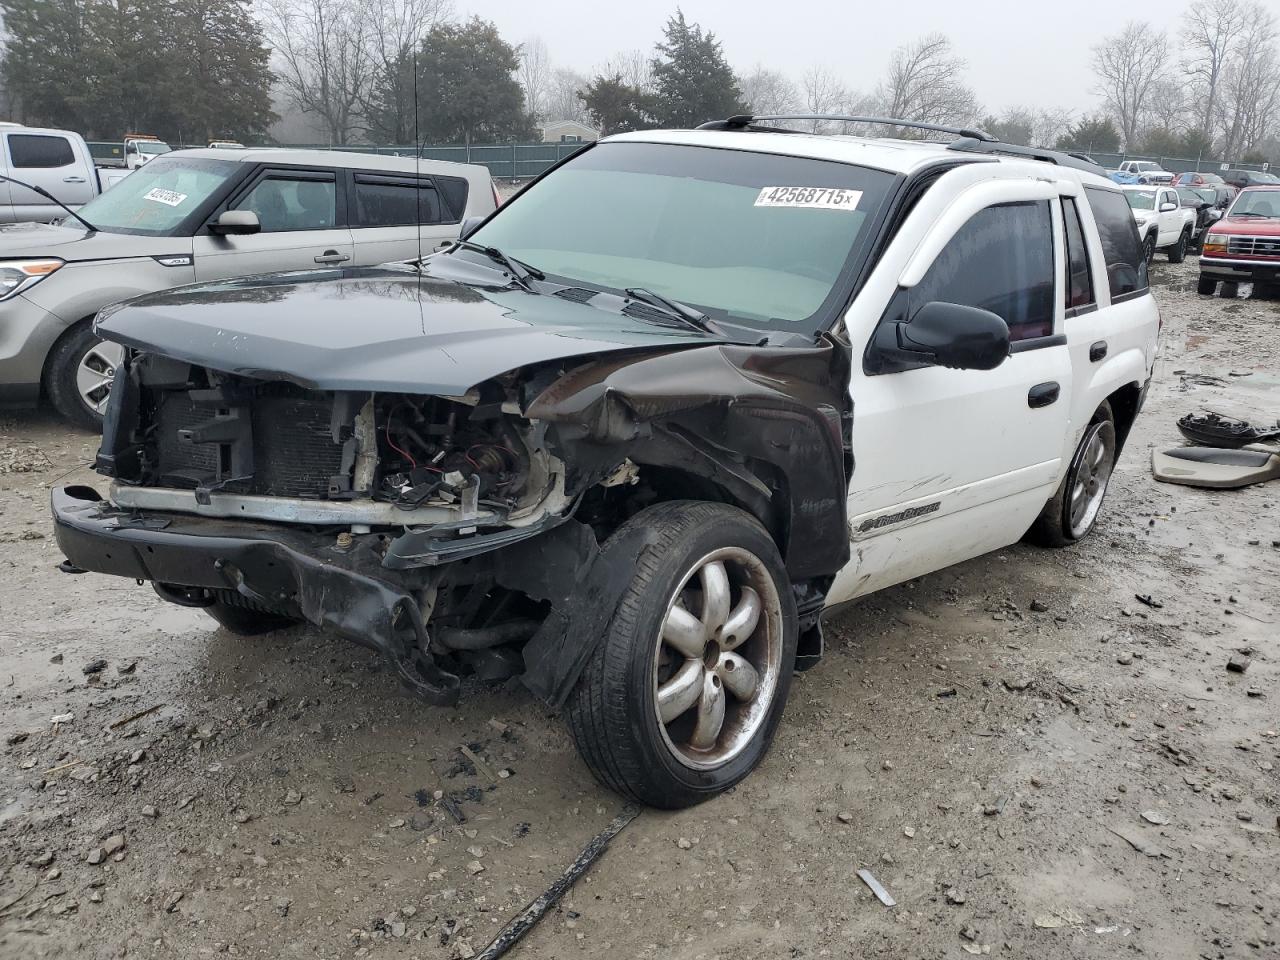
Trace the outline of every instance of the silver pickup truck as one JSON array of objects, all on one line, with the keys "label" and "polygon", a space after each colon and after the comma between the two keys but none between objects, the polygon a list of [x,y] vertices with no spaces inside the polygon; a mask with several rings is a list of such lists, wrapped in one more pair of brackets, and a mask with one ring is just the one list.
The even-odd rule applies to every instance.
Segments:
[{"label": "silver pickup truck", "polygon": [[0,154],[0,185],[0,223],[27,222],[48,222],[66,217],[66,209],[22,184],[30,184],[45,190],[70,207],[77,209],[129,174],[129,170],[98,170],[86,142],[79,134],[65,130],[29,127],[16,124],[0,124],[0,138],[4,141]]}]

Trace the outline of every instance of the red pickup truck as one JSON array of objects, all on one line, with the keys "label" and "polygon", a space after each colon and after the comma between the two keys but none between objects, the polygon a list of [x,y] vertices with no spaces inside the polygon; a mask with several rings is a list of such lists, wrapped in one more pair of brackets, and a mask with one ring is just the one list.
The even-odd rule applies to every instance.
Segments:
[{"label": "red pickup truck", "polygon": [[1200,262],[1201,272],[1197,291],[1203,295],[1213,295],[1220,280],[1230,283],[1249,282],[1271,286],[1280,283],[1280,185],[1248,187],[1239,193],[1223,217],[1211,227],[1205,236]]}]

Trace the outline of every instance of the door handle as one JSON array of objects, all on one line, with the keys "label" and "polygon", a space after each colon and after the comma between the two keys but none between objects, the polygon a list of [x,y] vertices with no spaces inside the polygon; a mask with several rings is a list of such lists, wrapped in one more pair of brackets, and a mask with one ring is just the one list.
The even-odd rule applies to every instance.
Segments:
[{"label": "door handle", "polygon": [[1028,404],[1031,409],[1040,408],[1050,405],[1056,401],[1060,394],[1060,385],[1056,382],[1045,382],[1031,387],[1028,394]]},{"label": "door handle", "polygon": [[321,255],[314,257],[314,262],[318,264],[332,264],[344,262],[350,259],[350,257],[335,250],[327,250]]},{"label": "door handle", "polygon": [[1090,362],[1098,362],[1106,357],[1108,350],[1108,345],[1106,341],[1097,341],[1090,346],[1089,355]]},{"label": "door handle", "polygon": [[86,182],[86,178],[81,176],[70,176],[63,178],[63,183],[82,183]]}]

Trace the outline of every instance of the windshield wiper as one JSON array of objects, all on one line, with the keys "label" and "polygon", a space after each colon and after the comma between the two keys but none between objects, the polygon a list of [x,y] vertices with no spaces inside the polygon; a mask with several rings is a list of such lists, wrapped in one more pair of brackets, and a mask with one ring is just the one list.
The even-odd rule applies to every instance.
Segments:
[{"label": "windshield wiper", "polygon": [[530,278],[541,280],[545,280],[545,274],[537,268],[511,257],[495,246],[486,245],[463,239],[459,239],[455,244],[455,249],[461,248],[480,252],[495,262],[505,267],[517,281],[529,292],[537,292],[529,282]]},{"label": "windshield wiper", "polygon": [[52,201],[85,226],[89,231],[95,233],[100,231],[73,209],[44,188],[5,176],[0,176],[0,181],[12,183],[32,191]]},{"label": "windshield wiper", "polygon": [[1269,218],[1271,215],[1253,211],[1237,211],[1230,214],[1231,216],[1248,217],[1258,217]]},{"label": "windshield wiper", "polygon": [[703,332],[714,334],[719,333],[710,317],[695,308],[652,291],[646,288],[631,287],[623,289],[628,297],[662,309],[670,315]]}]

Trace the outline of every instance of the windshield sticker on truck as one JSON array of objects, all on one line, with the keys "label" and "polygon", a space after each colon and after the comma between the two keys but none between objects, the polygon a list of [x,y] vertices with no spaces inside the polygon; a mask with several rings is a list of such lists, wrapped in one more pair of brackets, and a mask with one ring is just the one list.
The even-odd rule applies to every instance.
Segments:
[{"label": "windshield sticker on truck", "polygon": [[147,192],[142,198],[164,204],[172,207],[176,207],[180,205],[187,199],[188,195],[167,189],[156,187]]},{"label": "windshield sticker on truck", "polygon": [[762,188],[755,201],[754,205],[758,207],[782,207],[839,210],[852,212],[856,210],[862,196],[862,191],[839,188],[788,186],[769,186]]}]

